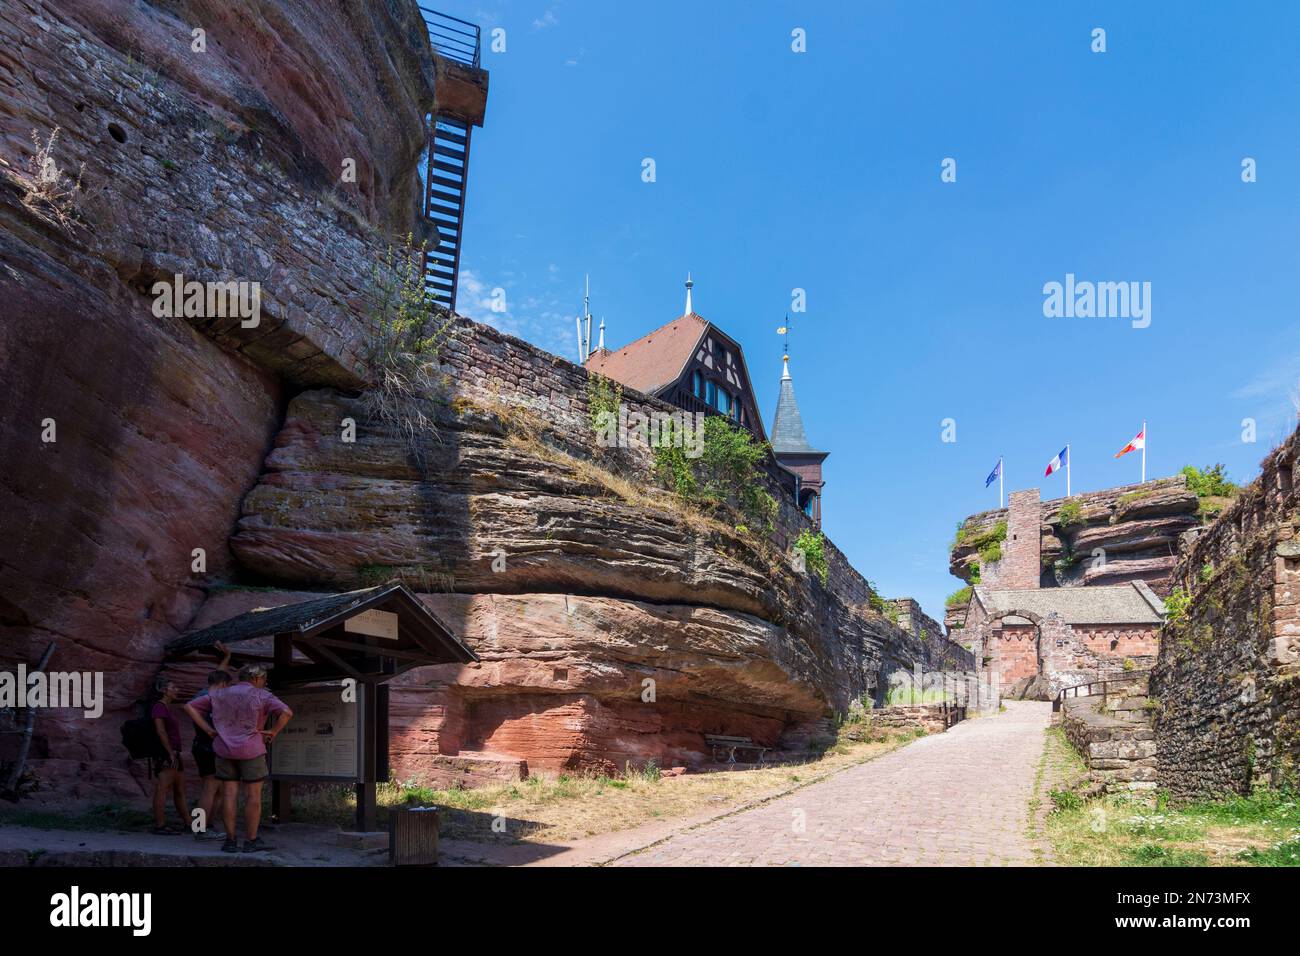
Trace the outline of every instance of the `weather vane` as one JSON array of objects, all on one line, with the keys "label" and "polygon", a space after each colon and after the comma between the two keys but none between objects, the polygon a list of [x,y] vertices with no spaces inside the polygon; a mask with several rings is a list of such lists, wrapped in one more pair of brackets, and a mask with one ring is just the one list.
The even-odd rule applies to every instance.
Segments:
[{"label": "weather vane", "polygon": [[783,352],[785,357],[788,358],[788,341],[789,333],[792,328],[792,324],[787,312],[784,324],[776,330],[778,334],[783,336]]}]

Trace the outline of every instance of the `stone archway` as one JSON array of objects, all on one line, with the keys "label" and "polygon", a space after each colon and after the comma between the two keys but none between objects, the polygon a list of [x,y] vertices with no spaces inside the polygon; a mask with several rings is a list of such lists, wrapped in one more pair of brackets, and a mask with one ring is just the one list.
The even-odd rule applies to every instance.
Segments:
[{"label": "stone archway", "polygon": [[[1041,615],[1021,608],[1012,608],[992,613],[977,625],[979,653],[983,669],[990,675],[996,677],[1000,693],[1021,699],[1035,685],[1041,682],[1037,680],[1044,672],[1043,626],[1046,621]],[[1009,633],[1002,623],[1006,618],[1019,618],[1029,622],[1032,638],[1017,621],[1010,626],[1016,629]],[[1025,638],[1031,642],[1028,647],[1018,646]]]}]

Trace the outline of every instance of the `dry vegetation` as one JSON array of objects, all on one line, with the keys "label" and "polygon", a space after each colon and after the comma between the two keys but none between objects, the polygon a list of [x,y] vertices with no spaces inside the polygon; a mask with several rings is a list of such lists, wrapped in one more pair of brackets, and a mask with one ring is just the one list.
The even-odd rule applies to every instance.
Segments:
[{"label": "dry vegetation", "polygon": [[78,194],[82,188],[83,163],[74,180],[56,163],[55,150],[61,129],[56,127],[42,140],[38,130],[32,129],[33,156],[28,161],[26,169],[21,171],[14,170],[12,174],[24,191],[23,202],[29,208],[55,221],[66,228],[72,225],[77,215]]},{"label": "dry vegetation", "polygon": [[[537,776],[517,784],[469,790],[443,790],[388,784],[380,789],[381,814],[393,806],[437,806],[442,808],[441,833],[446,838],[488,842],[566,843],[597,835],[626,830],[658,820],[722,813],[805,786],[835,772],[882,755],[916,738],[914,734],[885,736],[865,742],[842,740],[815,761],[743,770],[710,772],[663,778],[653,766],[613,776],[574,774],[555,777]],[[295,816],[312,822],[339,823],[347,821],[354,808],[354,796],[348,788],[324,788],[295,800]],[[493,821],[499,818],[504,821],[504,833],[500,822],[494,832]]]}]

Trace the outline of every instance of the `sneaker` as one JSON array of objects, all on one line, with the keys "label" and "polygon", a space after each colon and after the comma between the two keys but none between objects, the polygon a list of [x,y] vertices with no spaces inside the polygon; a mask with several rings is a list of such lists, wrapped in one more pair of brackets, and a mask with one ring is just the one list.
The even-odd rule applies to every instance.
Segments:
[{"label": "sneaker", "polygon": [[236,840],[228,837],[221,847],[222,852],[231,853],[235,853],[239,852],[239,846]]},{"label": "sneaker", "polygon": [[275,848],[262,841],[259,837],[245,842],[243,848],[243,853],[248,853],[262,851],[269,851]]},{"label": "sneaker", "polygon": [[195,839],[199,841],[210,840],[227,840],[227,834],[221,830],[207,830],[205,831],[198,831],[194,833]]}]

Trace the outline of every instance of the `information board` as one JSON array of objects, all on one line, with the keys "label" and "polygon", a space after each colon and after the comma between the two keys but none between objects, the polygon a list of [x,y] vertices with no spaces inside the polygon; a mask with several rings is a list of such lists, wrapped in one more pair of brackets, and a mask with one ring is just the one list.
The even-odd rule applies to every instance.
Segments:
[{"label": "information board", "polygon": [[356,782],[362,781],[363,737],[363,704],[365,685],[358,683],[348,693],[352,700],[344,700],[344,688],[342,684],[299,689],[286,689],[275,693],[293,710],[294,716],[269,748],[271,779],[323,779]]}]

